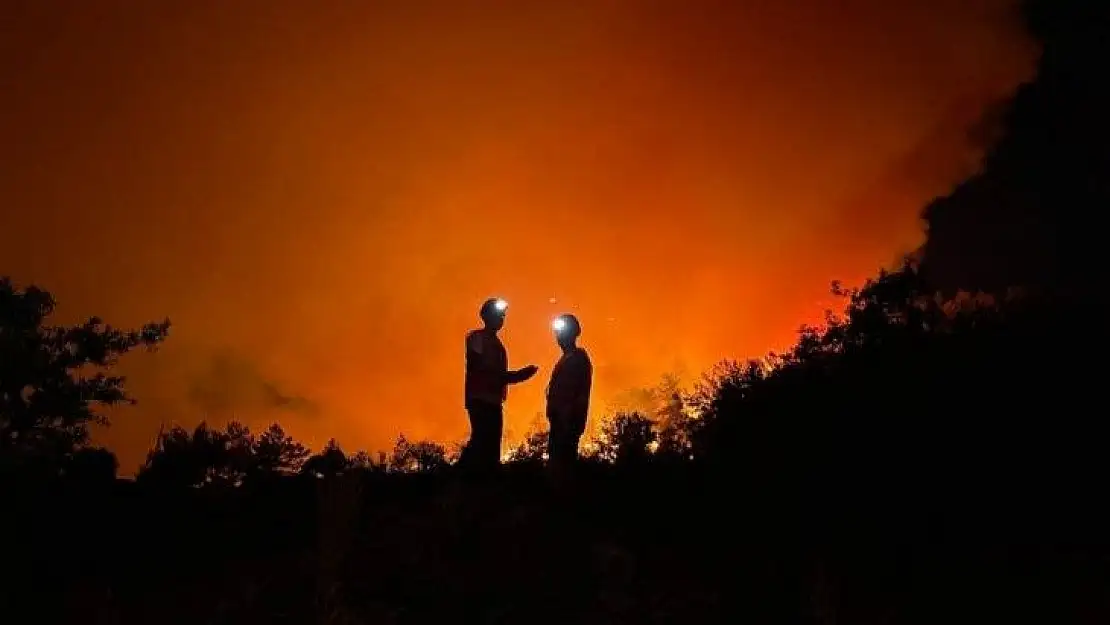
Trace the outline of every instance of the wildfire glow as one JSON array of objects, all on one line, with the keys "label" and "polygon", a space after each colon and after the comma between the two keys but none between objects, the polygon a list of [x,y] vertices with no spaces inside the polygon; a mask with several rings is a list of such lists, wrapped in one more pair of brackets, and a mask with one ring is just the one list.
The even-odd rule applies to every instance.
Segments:
[{"label": "wildfire glow", "polygon": [[556,306],[579,317],[594,368],[591,425],[619,395],[680,369],[688,382],[721,358],[756,356],[791,345],[799,324],[821,320],[831,279],[855,284],[921,241],[921,206],[950,187],[980,152],[964,140],[982,111],[1027,77],[1034,54],[1013,18],[1013,0],[706,1],[509,2],[485,12],[466,2],[305,2],[301,0],[240,0],[233,2],[144,3],[141,11],[106,10],[101,2],[67,2],[63,20],[53,2],[25,2],[5,13],[0,60],[0,233],[0,267],[18,281],[47,287],[59,300],[57,323],[79,322],[93,314],[124,327],[169,316],[175,326],[157,354],[135,354],[119,367],[140,404],[111,413],[113,425],[95,436],[118,453],[124,473],[139,465],[159,423],[242,420],[255,429],[274,421],[317,450],[333,436],[347,449],[387,450],[401,431],[410,439],[463,440],[469,428],[462,400],[464,335],[481,324],[476,313],[493,292],[515,308],[502,333],[511,369],[536,364],[540,374],[508,391],[505,428],[518,431],[544,407],[544,387],[560,352],[548,327]]}]

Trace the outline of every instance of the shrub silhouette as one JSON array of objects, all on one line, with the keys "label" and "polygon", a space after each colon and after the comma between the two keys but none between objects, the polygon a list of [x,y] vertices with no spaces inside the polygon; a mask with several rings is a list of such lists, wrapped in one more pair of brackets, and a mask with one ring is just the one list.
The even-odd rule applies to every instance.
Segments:
[{"label": "shrub silhouette", "polygon": [[110,485],[116,481],[119,464],[117,458],[110,450],[100,447],[86,447],[77,448],[68,458],[62,473],[69,479],[76,480],[87,486],[99,486]]},{"label": "shrub silhouette", "polygon": [[538,430],[532,432],[509,453],[508,459],[511,463],[535,465],[546,462],[548,455],[549,434],[548,430]]},{"label": "shrub silhouette", "polygon": [[251,444],[249,430],[235,421],[228,425],[226,431],[214,430],[206,422],[202,422],[191,432],[179,426],[174,426],[168,431],[160,434],[153,449],[149,451],[146,460],[137,473],[137,481],[175,487],[230,486],[239,485],[246,473]]},{"label": "shrub silhouette", "polygon": [[177,425],[160,435],[137,476],[140,481],[148,483],[154,482],[181,487],[220,486],[240,486],[243,482],[292,475],[299,472],[310,453],[307,448],[287,435],[279,424],[272,424],[257,437],[243,424],[233,421],[222,430],[215,430],[203,421],[191,433]]},{"label": "shrub silhouette", "polygon": [[658,436],[655,431],[655,422],[637,413],[618,413],[604,424],[601,433],[596,442],[597,455],[600,459],[620,465],[642,463],[650,457],[658,440]]},{"label": "shrub silhouette", "polygon": [[449,464],[446,450],[443,445],[428,441],[411,442],[402,433],[397,440],[389,462],[391,470],[402,472],[415,472],[420,473],[444,470]]}]

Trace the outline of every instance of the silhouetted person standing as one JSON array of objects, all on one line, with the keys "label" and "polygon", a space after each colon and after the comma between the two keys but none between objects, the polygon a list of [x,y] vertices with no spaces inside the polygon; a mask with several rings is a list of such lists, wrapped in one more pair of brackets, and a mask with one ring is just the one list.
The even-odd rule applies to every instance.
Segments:
[{"label": "silhouetted person standing", "polygon": [[562,355],[554,367],[547,390],[546,416],[549,422],[549,460],[553,475],[559,483],[566,479],[578,458],[578,447],[586,425],[592,380],[592,364],[586,351],[576,344],[581,332],[579,321],[574,315],[566,314],[558,317],[552,322],[556,340],[562,350]]},{"label": "silhouetted person standing", "polygon": [[507,386],[529,380],[539,370],[534,364],[512,372],[508,368],[507,352],[498,335],[504,324],[508,304],[504,300],[494,298],[484,302],[479,313],[485,327],[467,333],[466,342],[466,360],[465,403],[471,426],[471,435],[460,459],[460,465],[469,471],[487,472],[500,464],[501,442],[503,423],[503,403],[507,397]]}]

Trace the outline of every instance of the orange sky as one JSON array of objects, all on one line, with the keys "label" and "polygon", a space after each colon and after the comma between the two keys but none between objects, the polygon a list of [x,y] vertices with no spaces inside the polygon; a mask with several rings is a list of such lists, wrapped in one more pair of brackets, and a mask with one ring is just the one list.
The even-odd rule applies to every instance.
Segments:
[{"label": "orange sky", "polygon": [[[595,415],[621,389],[652,383],[670,369],[695,374],[722,357],[755,355],[789,344],[798,325],[820,313],[830,279],[858,280],[920,241],[917,213],[927,199],[945,191],[973,155],[961,134],[983,105],[1007,93],[1031,68],[1031,52],[1005,2],[846,0],[751,1],[603,0],[553,2],[214,0],[146,1],[8,0],[0,11],[0,272],[54,291],[63,322],[94,313],[120,325],[171,317],[174,334],[159,354],[129,356],[123,367],[141,404],[116,414],[113,428],[97,435],[120,453],[123,473],[134,471],[161,421],[195,424],[207,410],[216,422],[234,413],[252,425],[275,419],[316,446],[334,434],[346,448],[383,448],[397,433],[457,440],[467,432],[461,403],[463,339],[483,298],[498,293],[513,303],[504,336],[512,365],[540,364],[540,376],[510,394],[508,427],[519,436],[534,418],[556,350],[546,327],[552,313],[578,312],[596,367]],[[292,410],[270,409],[260,388],[267,381],[306,400]]]}]

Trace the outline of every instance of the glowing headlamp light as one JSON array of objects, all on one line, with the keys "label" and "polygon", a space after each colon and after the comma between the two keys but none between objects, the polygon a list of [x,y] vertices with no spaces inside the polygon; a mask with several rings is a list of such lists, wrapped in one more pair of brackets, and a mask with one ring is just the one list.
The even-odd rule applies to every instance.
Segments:
[{"label": "glowing headlamp light", "polygon": [[561,317],[552,320],[552,329],[556,332],[561,332],[566,328],[567,324],[565,319]]},{"label": "glowing headlamp light", "polygon": [[494,304],[495,310],[499,312],[504,312],[507,310],[508,304],[504,299],[497,299]]}]

